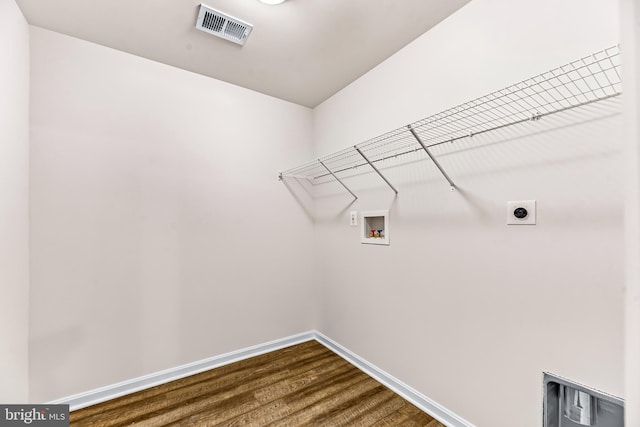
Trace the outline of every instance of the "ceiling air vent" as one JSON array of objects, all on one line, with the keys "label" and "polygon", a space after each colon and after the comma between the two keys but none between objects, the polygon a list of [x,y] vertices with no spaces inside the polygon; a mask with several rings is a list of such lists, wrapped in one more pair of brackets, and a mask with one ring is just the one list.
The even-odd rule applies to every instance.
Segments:
[{"label": "ceiling air vent", "polygon": [[233,42],[242,45],[244,45],[253,27],[251,24],[242,21],[202,4],[201,4],[197,21],[196,28],[206,32]]}]

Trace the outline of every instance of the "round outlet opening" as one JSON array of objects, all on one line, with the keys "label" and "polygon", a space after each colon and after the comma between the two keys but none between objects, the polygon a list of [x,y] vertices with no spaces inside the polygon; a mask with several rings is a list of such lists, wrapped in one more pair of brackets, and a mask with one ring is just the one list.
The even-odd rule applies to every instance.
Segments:
[{"label": "round outlet opening", "polygon": [[513,213],[514,216],[519,219],[523,219],[527,217],[528,216],[528,212],[526,208],[522,207],[519,207],[515,209]]}]

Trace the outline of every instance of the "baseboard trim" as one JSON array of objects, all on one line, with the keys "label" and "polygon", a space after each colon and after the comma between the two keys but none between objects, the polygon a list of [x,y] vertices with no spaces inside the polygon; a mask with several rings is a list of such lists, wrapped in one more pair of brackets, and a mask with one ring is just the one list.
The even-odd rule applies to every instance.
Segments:
[{"label": "baseboard trim", "polygon": [[96,389],[58,399],[46,404],[69,404],[71,411],[79,409],[143,390],[172,381],[232,363],[273,351],[315,339],[315,330],[302,333],[283,338],[231,352],[172,368]]},{"label": "baseboard trim", "polygon": [[227,353],[136,378],[52,401],[46,404],[69,404],[72,411],[103,402],[202,372],[242,360],[308,341],[315,340],[415,405],[449,427],[475,427],[475,426],[421,393],[362,358],[318,331],[309,331]]},{"label": "baseboard trim", "polygon": [[449,427],[475,427],[475,425],[464,419],[416,390],[379,368],[364,359],[326,336],[318,331],[314,331],[316,340],[355,366],[421,409],[426,412],[439,421]]}]

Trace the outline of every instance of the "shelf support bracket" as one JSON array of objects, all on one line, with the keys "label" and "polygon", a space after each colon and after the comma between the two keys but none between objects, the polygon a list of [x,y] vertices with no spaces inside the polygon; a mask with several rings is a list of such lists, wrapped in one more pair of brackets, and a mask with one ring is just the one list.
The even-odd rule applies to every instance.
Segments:
[{"label": "shelf support bracket", "polygon": [[318,160],[318,161],[342,186],[356,199],[358,198],[334,173],[319,159]]},{"label": "shelf support bracket", "polygon": [[366,156],[357,146],[354,146],[355,149],[362,157],[371,167],[385,182],[395,193],[397,196],[398,192],[397,190],[386,178],[376,167]]},{"label": "shelf support bracket", "polygon": [[433,162],[450,185],[452,192],[456,187],[453,182],[435,158],[430,152],[427,146],[423,142],[419,136],[411,126],[412,125],[407,125],[408,129],[429,157]]}]

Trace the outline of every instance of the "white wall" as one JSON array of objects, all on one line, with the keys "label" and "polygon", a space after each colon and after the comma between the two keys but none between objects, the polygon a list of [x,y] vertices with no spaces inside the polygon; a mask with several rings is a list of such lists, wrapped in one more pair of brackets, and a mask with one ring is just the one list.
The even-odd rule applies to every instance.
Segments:
[{"label": "white wall", "polygon": [[[311,111],[216,81],[40,29],[32,28],[32,185],[31,401],[49,400],[319,326],[320,330],[479,426],[540,425],[541,373],[545,369],[622,396],[622,261],[623,255],[622,184],[619,103],[612,102],[483,137],[440,159],[462,189],[453,194],[427,161],[386,172],[402,191],[397,201],[376,177],[349,180],[362,197],[351,207],[343,195],[322,199],[315,235],[309,217],[273,173],[311,158]],[[476,0],[314,111],[315,155],[342,148],[618,42],[617,9],[611,2],[545,1],[534,6],[503,0]],[[348,210],[391,208],[393,235],[390,248],[362,246],[347,222]],[[503,224],[505,200],[538,198],[539,226],[511,229]],[[12,306],[10,339],[25,339],[26,303]],[[7,20],[26,28],[13,3],[1,0],[1,31],[8,31]],[[2,34],[0,56],[19,45]],[[2,351],[26,368],[26,342],[23,353]],[[307,304],[312,296],[322,310],[318,319]],[[16,75],[25,76],[28,61],[20,60]],[[317,273],[315,291],[309,287],[312,267]],[[0,69],[0,87],[6,83],[6,69]],[[27,373],[12,369],[19,381]],[[23,273],[22,299],[28,291]]]},{"label": "white wall", "polygon": [[[619,395],[623,395],[623,327],[624,189],[620,105],[619,99],[473,138],[435,152],[461,190],[452,193],[433,165],[423,159],[400,168],[385,168],[386,175],[401,190],[398,199],[373,173],[345,180],[360,197],[349,207],[349,196],[337,186],[318,200],[316,256],[322,332],[480,427],[541,426],[543,370]],[[314,137],[316,156],[351,145],[506,86],[619,42],[617,2],[543,1],[535,4],[505,0],[475,0],[426,34],[314,110]],[[391,246],[383,247],[359,244],[358,229],[348,227],[349,210],[391,209]],[[538,200],[538,226],[505,226],[507,200]]]},{"label": "white wall", "polygon": [[32,271],[30,333],[31,401],[58,398],[311,329],[315,323],[310,305],[312,223],[276,176],[276,172],[311,156],[311,110],[215,80],[34,27],[31,28],[32,167],[31,172],[32,227],[31,231]]},{"label": "white wall", "polygon": [[628,403],[625,409],[626,425],[631,426],[640,425],[640,260],[640,126],[639,120],[640,86],[640,56],[638,52],[640,45],[640,7],[635,0],[620,0],[623,57],[624,91],[624,122],[625,152],[627,161],[625,226],[626,271],[625,362],[625,391]]},{"label": "white wall", "polygon": [[0,291],[1,297],[0,323],[0,402],[7,403],[27,402],[28,394],[28,318],[29,296],[29,206],[28,202],[29,170],[29,28],[14,0],[0,0],[0,79]]}]

